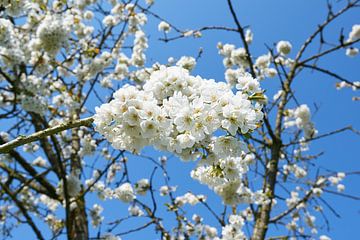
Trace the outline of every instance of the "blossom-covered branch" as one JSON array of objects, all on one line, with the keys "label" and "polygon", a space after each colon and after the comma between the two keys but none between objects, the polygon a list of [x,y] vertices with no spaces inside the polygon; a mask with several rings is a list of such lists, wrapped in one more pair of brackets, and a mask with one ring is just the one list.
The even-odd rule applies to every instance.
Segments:
[{"label": "blossom-covered branch", "polygon": [[28,136],[20,136],[15,139],[0,145],[0,153],[6,153],[17,147],[30,143],[49,136],[54,135],[65,130],[66,130],[82,126],[90,126],[94,120],[92,116],[87,118],[60,124],[56,126],[36,132]]}]

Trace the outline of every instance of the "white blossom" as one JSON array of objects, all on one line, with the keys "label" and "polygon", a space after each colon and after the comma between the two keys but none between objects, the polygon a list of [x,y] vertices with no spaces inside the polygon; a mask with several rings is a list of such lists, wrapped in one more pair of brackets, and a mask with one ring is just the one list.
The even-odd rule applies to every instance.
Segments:
[{"label": "white blossom", "polygon": [[161,21],[158,26],[158,30],[161,31],[168,33],[171,29],[171,26],[166,22],[165,21]]},{"label": "white blossom", "polygon": [[349,42],[356,41],[360,39],[360,24],[356,24],[352,26],[352,29],[350,33],[349,32],[349,36],[348,40]]},{"label": "white blossom", "polygon": [[292,48],[292,46],[290,42],[286,41],[279,41],[276,46],[277,50],[277,52],[283,55],[286,55],[290,53]]},{"label": "white blossom", "polygon": [[134,193],[133,189],[130,183],[124,183],[114,190],[114,197],[126,203],[133,201],[136,197]]}]

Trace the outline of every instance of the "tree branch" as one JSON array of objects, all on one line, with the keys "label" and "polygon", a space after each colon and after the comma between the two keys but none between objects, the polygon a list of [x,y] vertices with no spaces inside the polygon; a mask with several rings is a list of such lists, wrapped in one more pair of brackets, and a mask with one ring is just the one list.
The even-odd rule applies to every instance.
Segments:
[{"label": "tree branch", "polygon": [[40,131],[34,133],[28,136],[20,136],[15,139],[4,144],[0,145],[0,153],[6,153],[19,146],[36,141],[45,137],[50,136],[65,130],[82,126],[90,126],[93,121],[93,117],[87,117],[89,118],[82,119],[75,121],[71,121],[67,123],[63,123],[57,126],[53,127]]}]

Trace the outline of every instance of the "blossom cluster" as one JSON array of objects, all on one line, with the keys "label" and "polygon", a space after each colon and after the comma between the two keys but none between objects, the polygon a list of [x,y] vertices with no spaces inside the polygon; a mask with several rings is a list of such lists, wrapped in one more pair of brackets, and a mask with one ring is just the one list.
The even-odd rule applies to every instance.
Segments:
[{"label": "blossom cluster", "polygon": [[196,179],[202,183],[207,185],[215,191],[223,200],[224,204],[231,205],[235,205],[241,203],[262,203],[267,199],[262,193],[258,192],[253,193],[242,181],[244,176],[249,171],[249,165],[254,162],[255,156],[249,153],[248,152],[246,145],[235,138],[231,136],[224,136],[222,137],[214,138],[210,145],[211,153],[200,161],[195,169],[191,173],[192,178]]},{"label": "blossom cluster", "polygon": [[242,240],[247,239],[247,238],[245,234],[242,230],[242,228],[245,223],[244,219],[239,215],[230,215],[229,218],[229,224],[228,224],[222,228],[222,235],[223,235],[222,239],[225,240],[230,240],[237,239]]},{"label": "blossom cluster", "polygon": [[159,70],[153,72],[143,87],[143,91],[131,86],[126,86],[114,93],[114,100],[97,108],[94,118],[96,130],[106,137],[116,149],[125,149],[138,153],[144,146],[152,145],[161,150],[166,150],[179,155],[184,159],[194,156],[194,149],[201,147],[206,147],[213,133],[219,129],[225,130],[234,137],[238,133],[245,134],[255,129],[262,118],[261,104],[252,102],[249,98],[253,92],[246,93],[238,90],[235,95],[229,86],[223,83],[191,76],[187,70],[179,67],[167,67],[161,66]]},{"label": "blossom cluster", "polygon": [[[219,54],[224,57],[223,64],[226,68],[225,77],[230,85],[236,84],[236,79],[240,78],[240,77],[246,73],[246,69],[250,67],[249,57],[247,53],[245,48],[237,48],[232,44],[223,44],[220,42],[217,46],[219,50]],[[257,78],[260,80],[264,79],[266,77],[274,77],[277,73],[276,69],[271,67],[272,55],[269,53],[260,56],[255,60],[254,65],[254,70]],[[252,35],[248,39],[252,41]]]},{"label": "blossom cluster", "polygon": [[[354,42],[359,40],[360,38],[360,24],[355,24],[355,26],[354,24],[350,33],[349,34],[349,38],[348,36],[347,42]],[[360,50],[356,47],[350,47],[346,49],[346,55],[350,57],[354,57],[354,56],[358,55],[359,51]]]},{"label": "blossom cluster", "polygon": [[[97,108],[94,118],[96,130],[104,136],[116,149],[129,150],[133,152],[140,152],[143,147],[151,145],[158,149],[171,152],[179,156],[184,160],[201,158],[199,165],[192,173],[192,177],[207,185],[220,195],[226,204],[235,204],[241,202],[255,202],[263,197],[254,194],[242,184],[242,175],[248,171],[248,165],[252,163],[254,156],[248,153],[246,145],[236,138],[236,134],[248,134],[258,127],[263,116],[260,103],[251,99],[254,95],[258,96],[262,94],[259,83],[249,75],[245,74],[237,80],[237,93],[233,92],[231,86],[222,82],[191,76],[187,70],[178,66],[170,67],[160,66],[159,70],[153,71],[141,90],[131,86],[125,86],[114,93],[113,100]],[[215,131],[223,136],[214,137]]]},{"label": "blossom cluster", "polygon": [[313,137],[317,134],[317,130],[315,129],[314,125],[311,121],[311,115],[309,107],[307,105],[303,104],[304,105],[301,105],[295,109],[288,109],[287,111],[287,115],[285,118],[285,127],[288,128],[294,126],[304,131],[304,137],[305,139],[309,139]]}]

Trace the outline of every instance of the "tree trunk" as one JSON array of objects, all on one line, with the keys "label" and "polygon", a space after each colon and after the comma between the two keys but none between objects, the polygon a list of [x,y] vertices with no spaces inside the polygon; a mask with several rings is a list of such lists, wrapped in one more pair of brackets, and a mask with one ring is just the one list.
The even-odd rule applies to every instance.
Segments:
[{"label": "tree trunk", "polygon": [[77,203],[77,207],[70,211],[69,218],[70,222],[69,227],[70,225],[70,229],[68,229],[69,233],[68,235],[71,240],[85,240],[89,239],[88,228],[88,223],[86,211],[85,206],[85,201],[84,197],[82,197],[75,203]]},{"label": "tree trunk", "polygon": [[254,229],[253,234],[251,238],[253,240],[261,240],[265,239],[268,228],[270,217],[271,210],[272,206],[272,201],[275,196],[275,190],[277,173],[278,163],[280,155],[281,146],[281,142],[282,141],[278,140],[273,142],[272,148],[271,159],[266,170],[266,178],[264,181],[264,189],[266,193],[270,200],[271,201],[267,204],[262,205],[257,213],[255,226]]},{"label": "tree trunk", "polygon": [[[68,232],[68,238],[76,240],[86,240],[89,238],[88,227],[88,223],[86,209],[86,205],[84,196],[81,196],[76,202],[77,207],[71,210],[70,211],[68,220],[70,221]],[[78,133],[79,129],[75,127],[72,131],[72,144],[71,167],[71,174],[80,177],[79,175],[82,171],[82,166],[81,162],[82,160],[79,155],[80,147],[80,139]],[[74,116],[74,120],[78,120],[80,115],[80,110]]]}]

